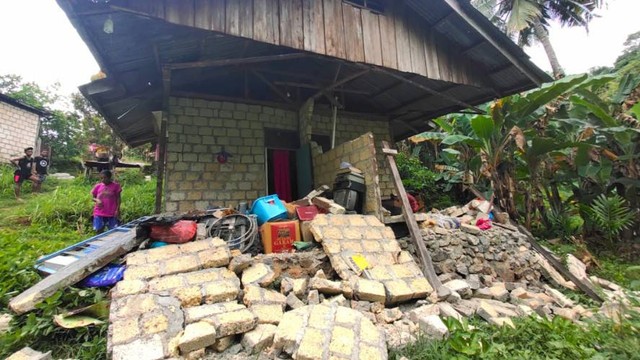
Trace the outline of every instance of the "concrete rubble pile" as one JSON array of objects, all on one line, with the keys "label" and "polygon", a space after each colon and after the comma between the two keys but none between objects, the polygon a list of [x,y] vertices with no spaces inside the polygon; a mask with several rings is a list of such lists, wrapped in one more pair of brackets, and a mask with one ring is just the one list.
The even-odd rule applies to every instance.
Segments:
[{"label": "concrete rubble pile", "polygon": [[[133,252],[126,256],[127,269],[123,279],[113,288],[108,337],[108,352],[112,359],[268,359],[277,358],[310,359],[387,359],[388,349],[403,346],[423,335],[436,339],[448,336],[448,330],[443,320],[446,316],[460,319],[476,315],[496,326],[513,326],[512,318],[527,316],[553,317],[560,316],[576,322],[595,316],[597,309],[585,309],[542,280],[553,279],[543,260],[532,250],[523,235],[514,230],[496,227],[476,233],[430,225],[423,228],[422,232],[440,278],[451,293],[446,299],[440,299],[425,278],[410,251],[412,246],[407,239],[396,240],[394,232],[373,216],[353,215],[318,215],[310,224],[311,233],[321,247],[306,252],[251,255],[229,249],[223,239],[206,238],[204,226],[199,226],[196,241]],[[631,306],[623,288],[604,280],[587,276],[583,265],[575,258],[569,258],[569,268],[602,292],[608,298],[597,316],[620,317],[623,306]]]}]

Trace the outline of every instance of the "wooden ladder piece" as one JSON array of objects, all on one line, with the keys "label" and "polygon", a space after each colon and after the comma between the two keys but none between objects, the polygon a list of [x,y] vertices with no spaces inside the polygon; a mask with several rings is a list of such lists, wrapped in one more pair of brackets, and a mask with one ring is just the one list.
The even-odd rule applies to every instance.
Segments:
[{"label": "wooden ladder piece", "polygon": [[388,142],[382,140],[382,152],[386,155],[392,175],[395,187],[401,201],[403,214],[412,239],[418,250],[422,270],[425,276],[431,285],[437,292],[440,298],[446,297],[450,294],[450,290],[443,286],[435,271],[432,261],[423,239],[415,217],[411,209],[404,186],[403,186],[399,172],[397,168],[394,156],[398,153],[396,150],[390,148]]}]

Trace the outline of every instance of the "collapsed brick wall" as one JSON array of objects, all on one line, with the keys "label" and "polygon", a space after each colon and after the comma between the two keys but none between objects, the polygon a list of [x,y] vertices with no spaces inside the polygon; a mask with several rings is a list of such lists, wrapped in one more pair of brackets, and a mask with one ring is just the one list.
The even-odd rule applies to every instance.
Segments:
[{"label": "collapsed brick wall", "polygon": [[381,192],[380,188],[378,171],[379,167],[376,157],[376,153],[373,134],[367,133],[354,140],[346,142],[323,154],[314,154],[313,158],[314,172],[314,180],[316,184],[325,184],[329,185],[333,184],[336,171],[339,167],[341,162],[346,161],[364,172],[366,191],[363,208],[364,214],[373,214],[377,216],[380,212],[382,207],[380,199]]},{"label": "collapsed brick wall", "polygon": [[[265,106],[174,97],[170,99],[165,196],[165,211],[186,211],[194,209],[204,209],[211,205],[228,206],[235,206],[242,201],[251,201],[266,194],[265,163],[265,127],[286,130],[297,131],[299,127],[299,113]],[[377,141],[390,138],[387,122],[348,118],[338,115],[336,144],[347,142],[373,129]],[[332,127],[331,117],[314,114],[312,118],[314,134],[329,135]],[[219,164],[216,160],[216,153],[220,152],[223,146],[227,152],[233,155],[226,164]],[[382,174],[380,180],[392,185],[390,176]]]},{"label": "collapsed brick wall", "polygon": [[15,106],[0,101],[0,160],[4,162],[15,157],[24,155],[23,149],[29,146],[36,147],[39,119],[38,115]]}]

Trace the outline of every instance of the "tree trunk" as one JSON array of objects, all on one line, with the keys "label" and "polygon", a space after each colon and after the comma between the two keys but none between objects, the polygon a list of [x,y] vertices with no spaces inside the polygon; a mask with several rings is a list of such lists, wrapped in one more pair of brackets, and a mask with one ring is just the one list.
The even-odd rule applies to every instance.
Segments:
[{"label": "tree trunk", "polygon": [[564,77],[565,75],[564,71],[561,66],[556,55],[555,51],[552,46],[549,38],[547,30],[541,24],[540,20],[536,20],[533,24],[534,29],[536,36],[540,42],[543,46],[549,60],[553,73],[555,79],[559,79]]}]

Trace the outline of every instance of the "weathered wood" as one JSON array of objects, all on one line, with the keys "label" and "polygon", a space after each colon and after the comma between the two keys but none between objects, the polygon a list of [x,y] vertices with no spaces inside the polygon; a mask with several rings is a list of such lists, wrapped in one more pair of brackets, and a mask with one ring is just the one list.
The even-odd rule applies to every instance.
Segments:
[{"label": "weathered wood", "polygon": [[398,70],[406,72],[412,72],[412,67],[410,46],[409,35],[409,31],[407,26],[405,14],[406,10],[402,2],[394,3],[394,15],[395,33],[397,53]]},{"label": "weathered wood", "polygon": [[379,17],[382,52],[382,65],[391,68],[396,69],[398,65],[396,44],[395,23],[393,16],[389,15],[383,15]]},{"label": "weathered wood", "polygon": [[286,102],[290,103],[293,101],[289,97],[277,88],[272,82],[267,79],[261,74],[256,71],[252,71],[253,74],[257,77],[266,85],[277,95]]},{"label": "weathered wood", "polygon": [[253,0],[229,0],[232,1],[237,1],[239,4],[239,32],[240,36],[248,38],[254,38],[253,26],[254,28],[253,13]]},{"label": "weathered wood", "polygon": [[225,0],[195,0],[195,26],[204,29],[223,32],[225,31]]},{"label": "weathered wood", "polygon": [[301,58],[307,56],[305,53],[291,53],[290,54],[270,55],[266,56],[243,58],[232,59],[212,60],[182,63],[169,64],[165,66],[170,69],[184,69],[206,67],[211,67],[233,65],[253,64],[257,63],[268,62],[283,61]]},{"label": "weathered wood", "polygon": [[323,1],[324,9],[324,24],[326,55],[334,56],[340,58],[346,58],[343,19],[341,2],[330,0]]},{"label": "weathered wood", "polygon": [[539,253],[559,272],[565,277],[572,281],[576,286],[591,298],[601,303],[604,301],[590,286],[578,278],[563,266],[553,255],[540,245],[537,242],[531,233],[521,225],[517,225],[517,227],[521,233],[525,234],[527,239],[534,249]]},{"label": "weathered wood", "polygon": [[122,6],[139,13],[161,18],[165,18],[165,6],[163,1],[152,1],[128,0],[122,3]]},{"label": "weathered wood", "polygon": [[303,30],[304,36],[304,50],[310,51],[321,54],[326,54],[323,13],[323,6],[322,1],[314,0],[302,0],[303,10],[303,20],[304,26]]},{"label": "weathered wood", "polygon": [[239,36],[240,34],[240,5],[238,1],[232,0],[226,0],[225,19],[225,31],[227,34]]},{"label": "weathered wood", "polygon": [[165,0],[165,19],[170,22],[187,26],[194,26],[195,15],[194,12],[194,0]]},{"label": "weathered wood", "polygon": [[279,30],[280,34],[280,45],[287,46],[299,49],[304,49],[303,18],[302,4],[301,0],[280,0],[280,13],[279,18],[280,22],[280,26]]},{"label": "weathered wood", "polygon": [[[386,154],[387,159],[394,183],[395,188],[401,201],[403,214],[412,239],[417,249],[423,273],[431,285],[439,294],[443,294],[447,292],[444,288],[434,269],[432,261],[427,249],[416,220],[408,200],[406,192],[396,165],[395,159],[393,154]],[[382,141],[382,150],[391,150],[387,141]]]},{"label": "weathered wood", "polygon": [[224,101],[238,103],[242,103],[252,105],[258,105],[271,107],[292,110],[298,110],[300,105],[300,104],[271,101],[266,101],[251,99],[245,99],[241,97],[237,97],[213,95],[205,93],[192,92],[180,91],[172,91],[170,95],[177,97],[200,99],[214,101]]},{"label": "weathered wood", "polygon": [[256,0],[254,3],[254,39],[260,41],[278,45],[279,43],[279,25],[278,14],[279,8],[277,0]]},{"label": "weathered wood", "polygon": [[387,148],[383,148],[382,151],[384,154],[389,155],[397,155],[398,153],[398,151],[394,149]]},{"label": "weathered wood", "polygon": [[101,247],[45,278],[9,301],[9,308],[17,314],[21,314],[33,310],[37,304],[53,294],[58,290],[64,287],[72,285],[83,279],[87,276],[103,267],[118,257],[125,254],[141,243],[143,239],[137,239],[135,229],[131,229],[129,232],[124,232],[119,239],[114,241],[110,244]]},{"label": "weathered wood", "polygon": [[364,43],[361,16],[361,9],[349,4],[343,3],[343,15],[346,47],[347,51],[346,55],[348,60],[361,62],[365,61]]},{"label": "weathered wood", "polygon": [[162,200],[165,172],[167,147],[168,139],[168,125],[171,87],[172,75],[171,70],[167,68],[163,68],[162,76],[163,92],[163,104],[160,131],[158,135],[158,153],[159,155],[157,171],[157,181],[155,195],[155,213],[160,213],[162,209]]},{"label": "weathered wood", "polygon": [[429,29],[425,28],[423,32],[423,37],[425,45],[425,55],[427,71],[428,77],[432,79],[443,79],[440,73],[439,60],[439,49],[436,43],[434,32]]},{"label": "weathered wood", "polygon": [[[290,86],[299,88],[318,89],[324,89],[325,86],[316,85],[304,83],[285,81],[274,81],[273,83],[276,85]],[[361,90],[354,90],[348,89],[336,88],[332,90],[335,92],[342,92],[352,94],[367,95],[367,96],[371,95],[370,92]]]},{"label": "weathered wood", "polygon": [[382,57],[382,48],[380,32],[380,25],[378,19],[379,15],[375,14],[370,11],[362,11],[362,21],[365,56],[365,61],[368,63],[383,66]]},{"label": "weathered wood", "polygon": [[312,96],[309,98],[315,100],[324,94],[331,91],[336,88],[351,81],[364,75],[370,71],[370,70],[366,69],[346,77],[340,80],[335,82],[335,83],[320,90]]},{"label": "weathered wood", "polygon": [[415,14],[409,14],[405,19],[408,25],[409,40],[410,46],[411,64],[412,72],[425,76],[427,76],[427,72],[425,54],[425,47],[422,26],[423,26],[418,18]]}]

